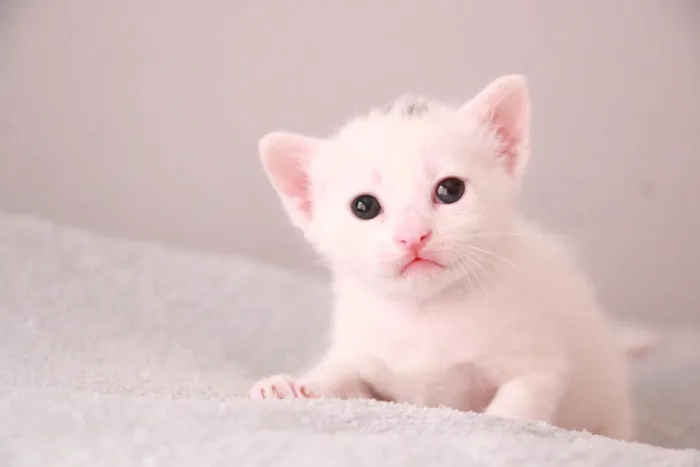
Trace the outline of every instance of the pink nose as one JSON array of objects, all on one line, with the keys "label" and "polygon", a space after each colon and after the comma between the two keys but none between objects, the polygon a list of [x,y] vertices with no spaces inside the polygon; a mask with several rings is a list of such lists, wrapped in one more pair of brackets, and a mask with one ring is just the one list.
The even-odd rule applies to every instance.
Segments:
[{"label": "pink nose", "polygon": [[393,240],[396,245],[403,248],[415,251],[422,250],[432,237],[432,230],[420,230],[422,231],[404,232],[395,234]]}]

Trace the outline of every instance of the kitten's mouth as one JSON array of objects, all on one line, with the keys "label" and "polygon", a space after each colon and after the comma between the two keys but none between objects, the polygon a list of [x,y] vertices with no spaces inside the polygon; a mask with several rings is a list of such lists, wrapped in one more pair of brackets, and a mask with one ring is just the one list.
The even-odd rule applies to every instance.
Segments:
[{"label": "kitten's mouth", "polygon": [[433,271],[437,269],[444,269],[445,266],[433,260],[425,258],[420,257],[416,257],[411,260],[402,266],[400,270],[400,275],[403,276],[410,274],[413,275]]}]

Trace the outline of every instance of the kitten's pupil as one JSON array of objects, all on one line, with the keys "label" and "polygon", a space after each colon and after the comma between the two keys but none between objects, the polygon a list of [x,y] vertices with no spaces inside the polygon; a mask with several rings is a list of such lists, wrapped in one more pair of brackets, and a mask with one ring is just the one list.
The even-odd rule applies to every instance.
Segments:
[{"label": "kitten's pupil", "polygon": [[363,220],[369,220],[378,216],[381,211],[381,205],[375,196],[367,194],[356,196],[351,203],[351,210],[356,217]]},{"label": "kitten's pupil", "polygon": [[435,197],[438,202],[445,204],[451,204],[456,202],[461,199],[465,191],[465,182],[459,178],[453,177],[448,177],[437,184],[435,191]]}]

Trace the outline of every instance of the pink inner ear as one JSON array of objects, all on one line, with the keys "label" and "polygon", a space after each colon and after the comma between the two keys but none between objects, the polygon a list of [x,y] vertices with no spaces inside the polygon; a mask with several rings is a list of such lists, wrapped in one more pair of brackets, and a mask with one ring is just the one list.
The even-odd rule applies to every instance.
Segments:
[{"label": "pink inner ear", "polygon": [[312,205],[310,197],[310,181],[307,170],[309,160],[315,148],[312,139],[297,135],[277,133],[266,136],[261,140],[260,149],[265,168],[271,180],[293,217],[301,217],[307,221],[311,218]]},{"label": "pink inner ear", "polygon": [[303,167],[294,167],[288,173],[288,177],[282,183],[281,189],[288,198],[292,201],[299,213],[308,219],[311,217],[312,206],[309,187],[310,181]]},{"label": "pink inner ear", "polygon": [[511,133],[510,133],[508,128],[499,126],[496,129],[497,134],[503,143],[500,154],[504,157],[506,168],[509,173],[513,173],[515,169],[516,164],[518,139]]},{"label": "pink inner ear", "polygon": [[288,158],[284,157],[270,164],[269,170],[278,181],[280,191],[286,196],[294,198],[307,198],[308,186],[309,181],[305,171],[301,166],[301,162],[293,158]]},{"label": "pink inner ear", "polygon": [[525,162],[519,160],[522,145],[525,141],[529,120],[529,98],[524,78],[520,76],[507,76],[497,79],[492,83],[474,99],[473,106],[479,114],[483,115],[483,121],[495,131],[502,143],[502,147],[499,153],[503,158],[507,170],[512,173],[520,162]]},{"label": "pink inner ear", "polygon": [[275,182],[276,182],[278,190],[288,204],[292,205],[297,212],[306,218],[310,218],[312,205],[310,198],[310,191],[309,189],[310,181],[306,171],[305,161],[302,153],[296,152],[291,148],[281,148],[290,152],[278,153],[269,158],[267,169]]},{"label": "pink inner ear", "polygon": [[517,90],[510,90],[512,91],[504,96],[497,96],[502,99],[496,101],[489,118],[489,123],[496,132],[503,145],[501,149],[501,153],[504,157],[507,170],[512,173],[515,170],[517,163],[518,150],[525,137],[525,130],[527,123],[527,104],[525,100],[525,96]]}]

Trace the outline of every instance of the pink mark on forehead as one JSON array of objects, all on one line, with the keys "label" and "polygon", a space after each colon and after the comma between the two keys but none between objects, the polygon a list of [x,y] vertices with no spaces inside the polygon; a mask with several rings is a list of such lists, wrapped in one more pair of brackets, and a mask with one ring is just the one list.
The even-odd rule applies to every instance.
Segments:
[{"label": "pink mark on forehead", "polygon": [[382,180],[381,173],[378,169],[375,169],[372,173],[372,174],[371,178],[373,183],[377,184],[381,183],[381,178]]}]

